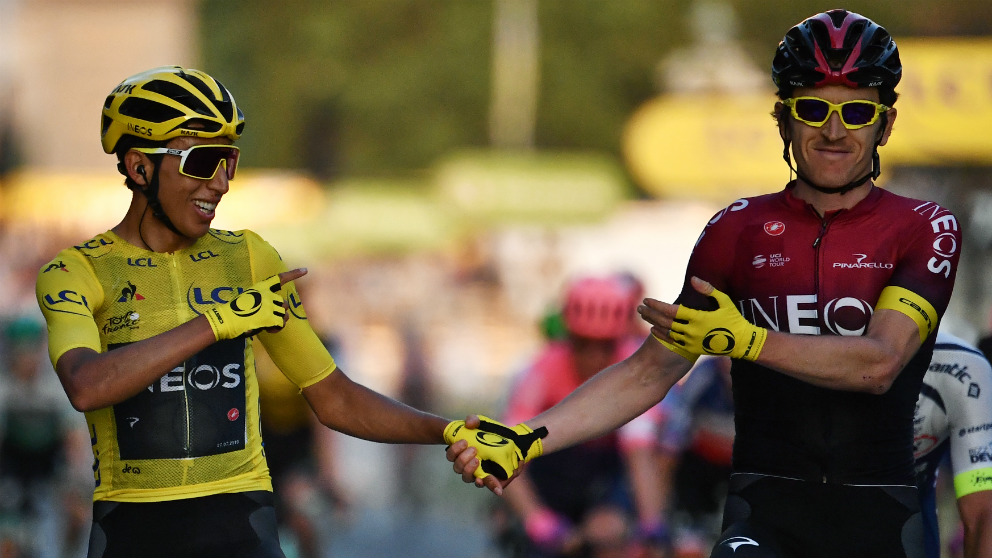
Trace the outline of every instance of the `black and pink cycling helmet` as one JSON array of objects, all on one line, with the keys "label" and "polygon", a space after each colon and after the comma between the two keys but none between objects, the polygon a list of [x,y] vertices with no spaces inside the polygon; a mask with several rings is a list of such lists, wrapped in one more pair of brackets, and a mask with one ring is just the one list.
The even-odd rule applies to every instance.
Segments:
[{"label": "black and pink cycling helmet", "polygon": [[894,89],[901,79],[902,67],[896,43],[885,29],[862,15],[842,9],[835,9],[807,18],[789,30],[778,46],[772,64],[772,78],[778,89],[778,96],[783,99],[791,97],[796,87],[818,87],[828,85],[842,85],[854,88],[875,87],[879,89],[881,103],[891,106],[895,101],[896,95]]}]

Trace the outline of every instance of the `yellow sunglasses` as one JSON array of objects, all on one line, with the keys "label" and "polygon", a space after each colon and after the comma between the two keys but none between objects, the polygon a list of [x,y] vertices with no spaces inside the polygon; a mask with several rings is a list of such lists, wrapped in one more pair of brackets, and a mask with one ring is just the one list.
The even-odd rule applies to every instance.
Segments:
[{"label": "yellow sunglasses", "polygon": [[789,107],[794,118],[811,126],[820,127],[824,125],[832,113],[838,113],[845,128],[852,130],[858,129],[872,124],[876,122],[880,114],[892,108],[885,105],[867,100],[853,100],[835,104],[821,98],[809,96],[801,96],[783,100],[783,104]]}]

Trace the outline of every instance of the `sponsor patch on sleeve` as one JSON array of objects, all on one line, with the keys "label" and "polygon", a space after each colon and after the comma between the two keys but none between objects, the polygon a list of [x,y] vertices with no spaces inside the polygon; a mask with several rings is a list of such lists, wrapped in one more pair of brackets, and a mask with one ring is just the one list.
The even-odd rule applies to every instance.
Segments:
[{"label": "sponsor patch on sleeve", "polygon": [[875,309],[890,309],[898,311],[906,315],[915,321],[919,328],[921,342],[925,341],[928,336],[935,330],[938,324],[938,317],[936,311],[932,305],[922,297],[906,289],[895,286],[888,286],[883,289]]}]

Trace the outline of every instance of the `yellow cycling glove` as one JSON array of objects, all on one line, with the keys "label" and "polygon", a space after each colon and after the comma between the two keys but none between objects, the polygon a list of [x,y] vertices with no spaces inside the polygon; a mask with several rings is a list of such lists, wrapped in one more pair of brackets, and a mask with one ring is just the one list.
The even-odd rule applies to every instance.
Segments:
[{"label": "yellow cycling glove", "polygon": [[475,477],[482,478],[490,474],[501,480],[506,480],[514,473],[521,463],[525,463],[543,454],[543,445],[540,439],[548,435],[548,429],[542,426],[535,431],[522,423],[512,428],[487,417],[479,415],[481,423],[478,429],[467,429],[463,420],[453,421],[446,426],[443,434],[445,442],[450,445],[459,440],[466,440],[471,446],[476,448],[481,465],[474,472]]},{"label": "yellow cycling glove", "polygon": [[756,326],[747,321],[739,312],[726,294],[714,288],[710,295],[718,302],[718,308],[713,311],[694,310],[683,305],[678,308],[675,321],[672,325],[670,336],[675,343],[690,353],[712,355],[723,355],[753,361],[757,359],[767,337],[767,329]]},{"label": "yellow cycling glove", "polygon": [[233,339],[245,334],[250,334],[260,329],[283,326],[285,313],[284,300],[280,293],[281,287],[280,277],[275,275],[253,285],[226,304],[213,306],[204,313],[214,333],[216,340]]}]

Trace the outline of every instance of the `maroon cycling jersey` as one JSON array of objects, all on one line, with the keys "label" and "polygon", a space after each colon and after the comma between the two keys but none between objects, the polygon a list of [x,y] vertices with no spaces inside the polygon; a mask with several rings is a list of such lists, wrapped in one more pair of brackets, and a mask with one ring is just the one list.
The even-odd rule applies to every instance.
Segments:
[{"label": "maroon cycling jersey", "polygon": [[[961,233],[952,212],[934,203],[903,197],[875,187],[854,207],[820,216],[810,205],[792,195],[791,185],[781,192],[737,201],[714,216],[698,240],[687,269],[686,282],[677,303],[699,309],[715,309],[715,301],[699,294],[688,283],[688,277],[699,276],[727,294],[750,323],[780,332],[814,335],[863,335],[884,287],[899,286],[926,300],[942,316],[952,292],[961,244]],[[931,334],[885,395],[823,389],[750,362],[736,359],[732,367],[736,432],[733,463],[735,471],[782,476],[821,482],[852,484],[913,484],[913,417],[921,383],[931,357],[935,334]]]}]

